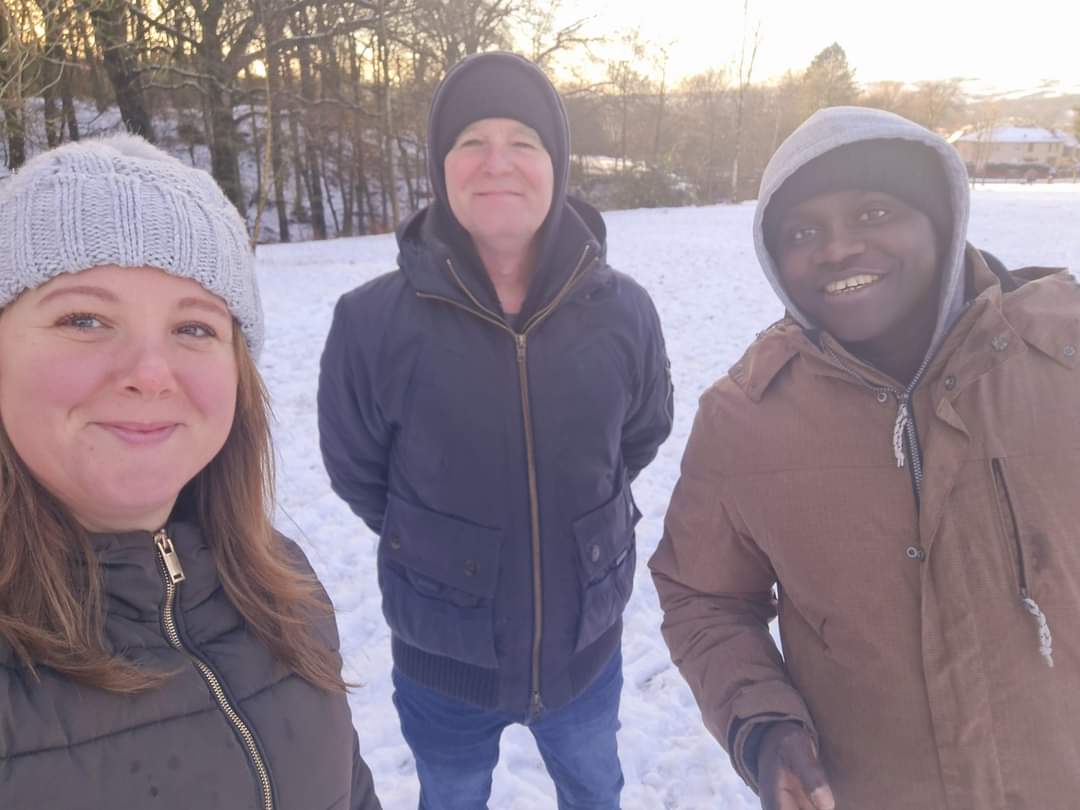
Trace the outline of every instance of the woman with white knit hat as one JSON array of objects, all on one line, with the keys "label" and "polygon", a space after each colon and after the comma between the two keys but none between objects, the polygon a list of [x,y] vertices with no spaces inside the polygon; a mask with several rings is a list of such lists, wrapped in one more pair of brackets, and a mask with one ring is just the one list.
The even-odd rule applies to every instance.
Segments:
[{"label": "woman with white knit hat", "polygon": [[272,464],[266,392],[254,363],[263,339],[263,319],[244,222],[211,179],[130,135],[63,146],[39,156],[0,186],[0,609],[0,790],[5,808],[378,808],[370,773],[359,754],[347,704],[332,608],[300,550],[271,526]]}]

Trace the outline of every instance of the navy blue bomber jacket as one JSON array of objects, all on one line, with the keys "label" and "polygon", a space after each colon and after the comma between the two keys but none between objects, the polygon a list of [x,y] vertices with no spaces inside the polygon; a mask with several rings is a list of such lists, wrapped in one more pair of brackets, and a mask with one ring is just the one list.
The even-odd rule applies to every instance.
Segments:
[{"label": "navy blue bomber jacket", "polygon": [[379,537],[378,574],[396,667],[409,678],[461,701],[529,716],[564,705],[589,685],[619,645],[622,612],[632,590],[635,561],[634,527],[639,517],[629,483],[653,458],[672,427],[672,389],[660,323],[649,296],[637,283],[606,265],[603,221],[594,209],[570,199],[559,222],[553,254],[533,283],[521,314],[511,322],[503,316],[492,286],[432,233],[430,208],[417,214],[399,233],[399,268],[344,295],[338,302],[322,360],[318,400],[321,449],[333,488]]}]

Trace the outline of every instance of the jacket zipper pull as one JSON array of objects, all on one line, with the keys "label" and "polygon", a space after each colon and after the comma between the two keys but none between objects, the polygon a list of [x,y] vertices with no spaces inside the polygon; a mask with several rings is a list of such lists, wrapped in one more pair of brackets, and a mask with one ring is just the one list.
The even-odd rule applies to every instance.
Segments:
[{"label": "jacket zipper pull", "polygon": [[517,350],[518,363],[523,363],[526,356],[526,336],[523,334],[515,334],[515,339]]},{"label": "jacket zipper pull", "polygon": [[532,692],[531,711],[531,718],[534,720],[540,717],[544,710],[544,708],[539,690]]},{"label": "jacket zipper pull", "polygon": [[163,528],[154,535],[154,542],[161,556],[172,584],[178,584],[185,580],[185,575],[179,558],[175,550],[174,543]]},{"label": "jacket zipper pull", "polygon": [[898,408],[893,433],[893,443],[894,455],[898,468],[904,468],[906,464],[906,457],[904,445],[905,435],[910,418],[909,407],[909,397],[905,394],[897,396]]},{"label": "jacket zipper pull", "polygon": [[1020,601],[1024,608],[1032,617],[1036,623],[1039,642],[1040,654],[1049,668],[1054,668],[1052,636],[1046,617],[1038,604],[1030,595],[1026,587],[1021,587],[1020,592]]}]

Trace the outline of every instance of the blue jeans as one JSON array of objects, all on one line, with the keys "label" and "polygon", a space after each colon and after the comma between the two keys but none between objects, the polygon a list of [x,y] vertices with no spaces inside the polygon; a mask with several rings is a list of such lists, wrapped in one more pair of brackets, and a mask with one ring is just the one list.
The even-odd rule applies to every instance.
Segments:
[{"label": "blue jeans", "polygon": [[[503,730],[512,723],[523,723],[524,716],[472,706],[436,693],[393,670],[394,696],[403,734],[413,754],[420,783],[419,810],[486,810],[492,786],[492,774],[499,757],[499,741]],[[619,810],[619,798],[624,782],[617,752],[618,711],[623,680],[621,653],[618,649],[593,683],[573,701],[527,725],[556,788],[559,810]]]}]

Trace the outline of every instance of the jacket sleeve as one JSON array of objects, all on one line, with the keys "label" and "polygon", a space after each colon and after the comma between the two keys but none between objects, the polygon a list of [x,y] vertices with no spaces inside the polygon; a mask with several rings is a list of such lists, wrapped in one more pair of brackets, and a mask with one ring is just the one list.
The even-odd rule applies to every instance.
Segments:
[{"label": "jacket sleeve", "polygon": [[358,736],[354,729],[353,742],[353,774],[351,795],[350,810],[381,810],[381,805],[375,793],[373,778],[370,769],[360,755]]},{"label": "jacket sleeve", "polygon": [[702,400],[683,459],[681,473],[666,516],[663,537],[649,564],[664,613],[662,632],[673,659],[694,694],[707,728],[731,756],[733,768],[756,791],[756,757],[746,747],[761,736],[753,732],[763,724],[786,720],[798,721],[815,734],[805,702],[788,680],[780,653],[767,627],[776,614],[772,588],[777,580],[769,559],[733,517],[735,506],[725,502],[720,429],[708,391]]},{"label": "jacket sleeve", "polygon": [[634,479],[655,457],[660,446],[671,432],[673,417],[673,389],[669,364],[659,317],[653,303],[647,294],[641,289],[642,301],[640,319],[641,330],[640,353],[637,359],[638,377],[635,394],[623,426],[621,450],[630,479]]},{"label": "jacket sleeve", "polygon": [[375,383],[377,377],[373,368],[378,347],[363,344],[352,328],[352,321],[357,319],[357,313],[350,310],[350,297],[346,294],[337,304],[322,357],[318,389],[318,418],[320,447],[332,488],[376,534],[381,532],[387,501],[387,476],[391,438],[391,431],[378,406]]}]

